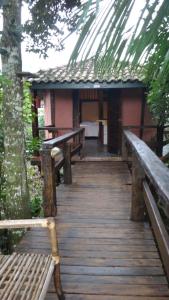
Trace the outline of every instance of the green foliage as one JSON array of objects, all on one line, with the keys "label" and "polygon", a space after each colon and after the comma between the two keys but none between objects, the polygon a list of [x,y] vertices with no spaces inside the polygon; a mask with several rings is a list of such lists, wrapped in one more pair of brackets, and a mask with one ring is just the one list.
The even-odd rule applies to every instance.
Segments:
[{"label": "green foliage", "polygon": [[33,217],[36,217],[42,215],[42,179],[39,171],[37,166],[32,166],[28,161],[27,167],[28,181],[30,194],[31,204],[31,212]]},{"label": "green foliage", "polygon": [[160,0],[145,1],[142,9],[138,15],[138,18],[133,26],[131,27],[128,21],[132,13],[132,7],[137,5],[137,0],[110,0],[106,1],[98,0],[97,3],[93,0],[86,0],[80,8],[82,15],[78,23],[81,33],[78,42],[74,49],[71,59],[71,63],[75,63],[78,59],[85,60],[91,57],[91,52],[94,59],[97,70],[98,69],[103,73],[107,73],[107,70],[114,68],[115,65],[122,63],[121,69],[126,65],[132,65],[132,68],[137,68],[140,62],[141,64],[147,62],[149,57],[152,53],[157,42],[159,33],[159,29],[169,14],[169,0]]},{"label": "green foliage", "polygon": [[158,38],[154,47],[154,51],[150,57],[147,64],[145,68],[145,82],[149,88],[148,98],[148,102],[151,110],[159,125],[167,123],[169,119],[169,60],[168,62],[169,56],[169,29],[168,25],[169,17],[163,20],[163,22],[158,31]]},{"label": "green foliage", "polygon": [[3,93],[2,86],[3,78],[4,77],[0,76],[0,169],[1,171],[1,166],[3,155],[4,148],[3,145],[3,136],[2,121],[2,107]]},{"label": "green foliage", "polygon": [[28,156],[32,155],[34,151],[38,151],[40,149],[41,141],[40,139],[32,137],[32,121],[34,120],[35,116],[35,115],[32,110],[32,97],[30,91],[31,84],[30,83],[25,81],[24,83],[23,90],[24,99],[23,104],[23,112],[24,122],[25,128],[24,126],[25,133],[26,145],[26,149]]},{"label": "green foliage", "polygon": [[33,138],[30,134],[29,138],[27,135],[26,144],[26,149],[28,156],[33,155],[33,154],[35,151],[39,151],[40,149],[41,144],[41,140],[38,138]]},{"label": "green foliage", "polygon": [[[32,111],[32,97],[30,91],[31,84],[28,82],[24,82],[23,93],[24,94],[23,111],[24,123],[25,127],[26,147],[28,157],[34,153],[34,151],[38,151],[40,147],[41,143],[41,141],[37,138],[33,138],[32,135],[32,122],[35,117],[35,115]],[[28,160],[27,165],[27,172],[29,189],[31,202],[31,212],[33,217],[36,217],[43,213],[41,211],[42,209],[42,181],[41,176],[38,170],[37,166],[31,166],[30,162]]]},{"label": "green foliage", "polygon": [[2,186],[3,181],[2,170],[2,164],[4,152],[3,138],[2,121],[2,95],[3,97],[2,93],[2,89],[0,86],[0,219],[2,219],[3,211],[3,203]]},{"label": "green foliage", "polygon": [[118,77],[118,71],[123,71],[126,65],[131,71],[138,70],[144,72],[144,67],[146,64],[145,73],[145,81],[149,89],[148,100],[152,113],[159,124],[163,124],[167,122],[169,118],[169,38],[169,0],[160,0],[145,1],[142,9],[139,14],[138,18],[130,29],[128,20],[131,16],[133,6],[137,4],[137,0],[109,0],[105,2],[100,0],[96,1],[92,0],[86,0],[80,8],[82,12],[82,16],[78,23],[81,30],[81,34],[72,54],[70,62],[73,65],[79,58],[85,61],[90,58],[92,53],[96,69],[103,74],[108,74],[113,68],[116,72]]},{"label": "green foliage", "polygon": [[32,112],[32,97],[30,92],[31,84],[29,82],[25,81],[24,80],[23,87],[23,94],[24,98],[23,105],[23,113],[24,123],[27,124],[32,124],[32,119],[33,121],[34,116]]},{"label": "green foliage", "polygon": [[[47,57],[47,50],[53,48],[57,50],[63,49],[63,43],[62,38],[65,31],[70,32],[74,31],[76,26],[79,19],[79,16],[75,8],[79,7],[81,3],[80,0],[22,0],[27,4],[30,13],[30,17],[23,26],[15,26],[13,19],[12,22],[10,32],[10,37],[13,41],[16,40],[20,42],[27,36],[27,50]],[[4,9],[11,5],[8,0],[0,0],[0,8]],[[8,51],[4,47],[0,47],[0,54],[7,55]],[[21,0],[17,5],[21,4]],[[52,37],[55,36],[55,38]]]},{"label": "green foliage", "polygon": [[[37,53],[42,54],[45,58],[47,55],[47,50],[53,48],[60,50],[64,47],[61,41],[61,37],[64,33],[64,31],[66,26],[68,31],[73,31],[78,19],[78,13],[71,14],[74,7],[78,7],[80,4],[80,0],[24,0],[28,5],[31,16],[31,19],[26,22],[23,29],[28,34],[29,38],[27,46],[27,50]],[[51,37],[53,33],[55,35],[55,39]]]}]

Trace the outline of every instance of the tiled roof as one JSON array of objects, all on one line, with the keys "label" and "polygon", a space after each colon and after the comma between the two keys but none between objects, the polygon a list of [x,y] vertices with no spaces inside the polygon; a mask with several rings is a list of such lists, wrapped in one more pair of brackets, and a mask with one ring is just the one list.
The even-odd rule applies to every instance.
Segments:
[{"label": "tiled roof", "polygon": [[67,83],[76,82],[76,83],[83,82],[108,82],[108,83],[121,81],[126,82],[142,81],[142,76],[140,72],[135,72],[128,68],[124,68],[124,69],[119,71],[113,70],[106,74],[102,74],[101,72],[96,72],[94,69],[94,65],[92,60],[88,60],[85,64],[78,64],[70,69],[67,68],[67,65],[46,70],[41,70],[35,74],[34,73],[35,77],[30,79],[31,82],[41,83],[58,82],[62,83],[67,82]]}]

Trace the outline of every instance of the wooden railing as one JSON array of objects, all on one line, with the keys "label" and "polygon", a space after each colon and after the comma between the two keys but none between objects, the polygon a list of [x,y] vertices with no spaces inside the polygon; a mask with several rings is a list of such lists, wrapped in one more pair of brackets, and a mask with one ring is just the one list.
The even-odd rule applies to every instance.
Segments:
[{"label": "wooden railing", "polygon": [[39,127],[38,126],[38,131],[47,131],[47,132],[52,134],[52,138],[54,138],[60,135],[59,134],[59,133],[63,133],[64,131],[64,133],[68,131],[68,132],[73,131],[73,128],[64,128],[56,127],[53,125],[47,125],[49,126]]},{"label": "wooden railing", "polygon": [[63,175],[65,184],[72,184],[71,160],[72,156],[79,153],[81,158],[83,157],[83,149],[85,138],[84,132],[84,128],[81,128],[58,137],[57,138],[46,141],[42,144],[42,149],[41,153],[42,157],[42,172],[44,180],[43,198],[44,200],[44,211],[45,217],[55,216],[57,212],[57,205],[56,186],[58,182],[57,175],[59,171],[63,166]]},{"label": "wooden railing", "polygon": [[163,146],[166,146],[164,145],[169,144],[169,130],[168,132],[169,125],[164,125],[166,126],[160,125],[162,126],[156,125],[145,125],[141,126],[137,125],[126,125],[128,126],[123,126],[123,130],[138,130],[139,137],[144,140],[144,135],[147,129],[148,130],[154,129],[155,132],[156,140],[154,141],[154,145],[152,145],[153,150],[157,152],[155,153],[160,157],[162,156]]},{"label": "wooden railing", "polygon": [[[161,217],[162,214],[166,219],[169,218],[169,170],[164,164],[147,145],[134,134],[127,130],[123,132],[122,151],[123,160],[127,162],[132,155],[132,194],[131,217],[132,221],[143,221],[146,215],[148,215],[156,239],[163,263],[168,278],[169,280],[169,236],[164,223],[164,218]],[[161,208],[159,209],[159,204]]]}]

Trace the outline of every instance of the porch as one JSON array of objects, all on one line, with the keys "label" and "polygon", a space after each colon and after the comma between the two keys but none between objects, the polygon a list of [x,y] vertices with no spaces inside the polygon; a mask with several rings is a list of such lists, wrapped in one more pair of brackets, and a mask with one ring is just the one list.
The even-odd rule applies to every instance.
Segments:
[{"label": "porch", "polygon": [[[131,300],[163,300],[168,299],[169,295],[168,281],[169,277],[169,236],[164,223],[164,214],[168,219],[169,203],[169,190],[168,186],[169,172],[167,168],[145,143],[129,131],[124,131],[122,146],[122,155],[121,160],[117,161],[107,158],[97,161],[76,161],[71,165],[73,155],[80,151],[81,157],[84,153],[84,130],[80,129],[44,143],[42,152],[44,184],[44,206],[45,216],[55,216],[57,224],[57,234],[61,264],[60,272],[63,291],[67,300],[93,300],[97,299],[110,300],[120,300],[124,299]],[[45,229],[28,231],[17,250],[21,252],[50,254],[48,235]],[[56,187],[56,171],[63,166],[64,170],[64,183]],[[46,296],[46,300],[56,299],[55,290],[52,279]],[[57,150],[56,146],[63,150],[63,157],[57,158]],[[157,204],[160,200],[162,210],[162,215]]]},{"label": "porch", "polygon": [[[7,299],[9,293],[15,297],[20,294],[22,300],[29,287],[28,299],[40,299],[53,300],[57,298],[56,291],[60,300],[93,300],[97,299],[110,300],[120,300],[124,299],[131,300],[163,300],[168,299],[169,295],[168,281],[169,277],[169,237],[166,221],[169,217],[169,170],[148,146],[129,130],[123,131],[122,150],[122,157],[115,160],[108,158],[90,161],[72,161],[72,157],[78,153],[82,160],[84,153],[84,129],[79,129],[43,143],[42,154],[42,174],[44,178],[44,200],[43,205],[45,217],[53,217],[55,218],[25,220],[1,221],[0,228],[34,228],[27,231],[17,250],[18,254],[14,254],[22,272],[15,265],[15,261],[10,265],[14,255],[2,258],[1,272],[1,299]],[[45,274],[43,262],[46,257],[51,261]],[[63,167],[63,183],[58,186],[60,182],[58,172]],[[47,232],[45,228],[49,229],[52,252]],[[39,292],[36,297],[30,297],[30,291],[34,296],[35,291]],[[36,268],[39,260],[41,260],[40,266]],[[22,282],[27,285],[25,291]],[[34,225],[41,228],[35,230]],[[50,277],[54,274],[54,282]],[[32,265],[35,259],[37,265]],[[28,257],[30,262],[25,263]],[[25,253],[33,253],[29,256]],[[47,272],[46,281],[44,277]]]},{"label": "porch", "polygon": [[90,157],[96,157],[94,158],[101,157],[112,157],[112,154],[108,152],[108,148],[107,145],[104,145],[100,143],[98,139],[85,139],[84,150],[84,156],[89,158]]},{"label": "porch", "polygon": [[[67,300],[120,300],[124,299],[129,300],[133,300],[137,299],[144,300],[166,300],[169,296],[169,291],[167,282],[157,247],[152,232],[151,228],[148,222],[134,222],[130,220],[131,200],[131,175],[125,162],[103,162],[76,162],[72,169],[73,181],[72,185],[60,185],[57,190],[57,204],[58,210],[56,219],[58,235],[60,258],[61,256],[61,276],[62,286]],[[46,230],[33,229],[27,233],[19,247],[19,251],[25,252],[46,253],[50,254],[50,247]],[[52,280],[45,300],[55,300],[56,296]]]}]

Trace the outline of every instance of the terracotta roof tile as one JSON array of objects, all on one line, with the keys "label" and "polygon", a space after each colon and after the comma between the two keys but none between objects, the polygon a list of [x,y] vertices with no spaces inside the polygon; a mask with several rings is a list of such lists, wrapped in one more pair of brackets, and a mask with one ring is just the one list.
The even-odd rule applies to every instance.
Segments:
[{"label": "terracotta roof tile", "polygon": [[94,65],[92,60],[88,60],[85,64],[79,64],[79,63],[70,69],[67,68],[67,65],[50,69],[46,70],[41,70],[35,74],[35,78],[30,79],[31,82],[41,83],[46,82],[44,83],[53,82],[61,82],[59,83],[66,82],[89,82],[87,81],[94,82],[108,82],[108,83],[112,82],[123,81],[123,82],[130,81],[142,81],[143,79],[141,72],[136,72],[131,70],[131,68],[127,68],[127,67],[122,70],[121,69],[118,73],[116,70],[110,70],[112,71],[106,74],[102,74],[101,72],[96,72],[94,69]]}]

